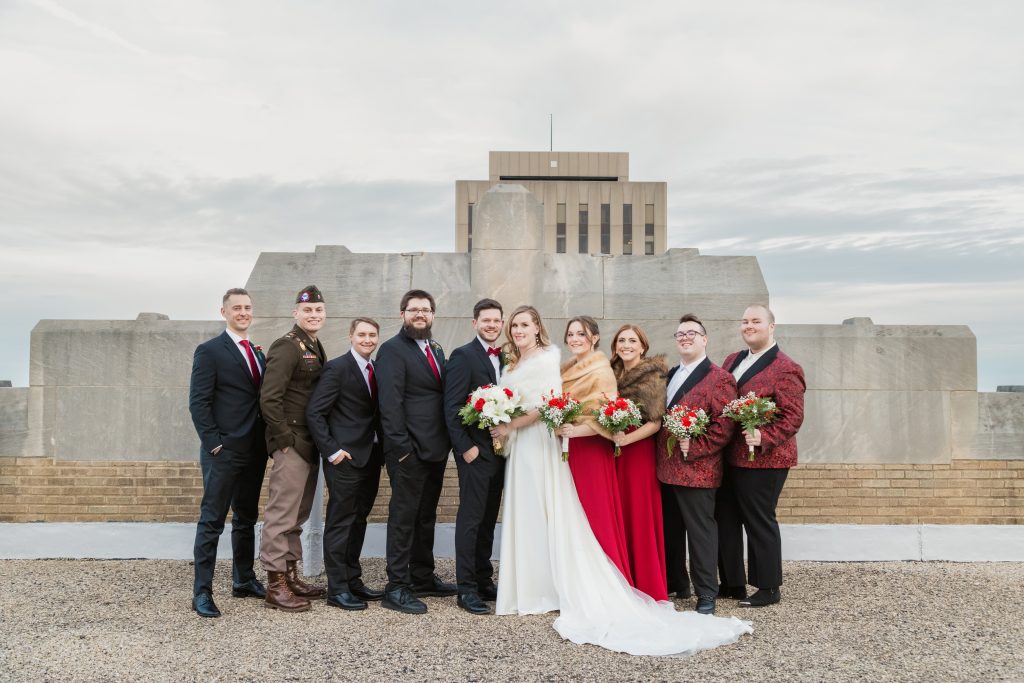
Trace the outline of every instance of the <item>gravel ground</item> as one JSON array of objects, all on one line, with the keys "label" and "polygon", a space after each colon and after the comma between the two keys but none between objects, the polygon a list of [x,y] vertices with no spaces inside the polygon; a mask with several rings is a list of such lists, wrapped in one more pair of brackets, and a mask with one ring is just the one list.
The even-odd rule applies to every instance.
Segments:
[{"label": "gravel ground", "polygon": [[[378,602],[365,612],[350,613],[317,603],[309,613],[287,614],[264,609],[260,600],[230,598],[230,566],[219,563],[214,596],[225,615],[219,619],[198,619],[190,609],[192,570],[189,561],[0,561],[0,681],[324,681],[397,679],[414,681],[547,680],[910,681],[1024,681],[1024,564],[884,563],[787,563],[782,604],[763,610],[741,610],[734,601],[719,601],[719,614],[751,619],[756,630],[735,644],[684,658],[634,657],[562,641],[550,626],[553,617],[474,617],[457,609],[454,598],[427,598],[428,616],[408,616],[381,609]],[[372,586],[384,583],[383,559],[366,560],[365,577]],[[437,573],[452,580],[453,562],[441,560]]]}]

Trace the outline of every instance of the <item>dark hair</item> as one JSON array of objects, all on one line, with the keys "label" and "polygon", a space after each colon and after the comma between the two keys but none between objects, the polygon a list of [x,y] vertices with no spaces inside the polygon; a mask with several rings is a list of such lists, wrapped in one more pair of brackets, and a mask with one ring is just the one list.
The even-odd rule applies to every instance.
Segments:
[{"label": "dark hair", "polygon": [[567,340],[569,329],[574,322],[579,322],[584,331],[585,336],[593,345],[593,349],[597,350],[599,343],[599,339],[600,335],[598,323],[592,316],[582,315],[571,318],[567,321],[567,325],[563,337],[563,343]]},{"label": "dark hair", "polygon": [[416,289],[407,291],[402,297],[400,304],[400,311],[405,311],[408,303],[411,299],[417,298],[420,299],[427,299],[430,303],[431,312],[435,311],[436,304],[432,295],[424,290]]},{"label": "dark hair", "polygon": [[610,363],[617,377],[621,375],[625,368],[624,363],[617,353],[617,340],[622,333],[628,330],[636,331],[636,335],[642,347],[642,351],[639,357],[644,358],[650,349],[650,344],[649,339],[643,330],[638,326],[630,324],[625,324],[616,332],[611,341],[611,347],[612,355],[610,359]]},{"label": "dark hair", "polygon": [[232,288],[227,290],[223,296],[222,301],[222,305],[226,303],[231,296],[236,295],[241,295],[250,296],[247,290],[243,288]]},{"label": "dark hair", "polygon": [[759,307],[763,309],[767,314],[768,320],[770,324],[775,324],[775,316],[771,309],[765,304],[757,302],[751,304],[746,308],[755,307]]},{"label": "dark hair", "polygon": [[359,323],[365,323],[370,325],[377,329],[378,333],[380,329],[380,325],[376,321],[371,318],[365,317],[358,317],[353,319],[350,325],[349,335],[351,336],[355,331]]},{"label": "dark hair", "polygon": [[688,313],[684,315],[680,318],[679,323],[681,324],[685,322],[691,322],[695,323],[699,325],[701,329],[701,334],[706,336],[706,329],[702,321],[696,316]]},{"label": "dark hair", "polygon": [[478,319],[481,312],[487,310],[496,309],[503,315],[503,309],[500,303],[493,299],[485,298],[479,301],[474,305],[473,312],[473,318],[474,320]]}]

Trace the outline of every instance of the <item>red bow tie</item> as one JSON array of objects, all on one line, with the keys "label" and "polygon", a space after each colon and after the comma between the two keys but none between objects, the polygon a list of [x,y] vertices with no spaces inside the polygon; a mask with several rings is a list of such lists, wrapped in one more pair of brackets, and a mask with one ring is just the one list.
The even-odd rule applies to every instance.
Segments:
[{"label": "red bow tie", "polygon": [[500,348],[492,347],[488,347],[487,351],[488,355],[493,356],[500,356],[501,350],[500,352]]}]

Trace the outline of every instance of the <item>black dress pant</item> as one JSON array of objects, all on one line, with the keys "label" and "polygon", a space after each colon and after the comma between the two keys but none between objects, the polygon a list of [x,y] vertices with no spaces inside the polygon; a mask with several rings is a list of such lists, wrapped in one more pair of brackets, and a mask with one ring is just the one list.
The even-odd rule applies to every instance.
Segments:
[{"label": "black dress pant", "polygon": [[324,560],[328,583],[328,594],[333,595],[350,591],[351,587],[362,585],[360,558],[367,527],[367,518],[371,511],[378,492],[382,466],[382,456],[377,451],[363,467],[355,467],[350,459],[333,464],[324,460],[323,467],[329,495],[324,532]]},{"label": "black dress pant", "polygon": [[456,517],[455,538],[456,572],[459,593],[476,592],[493,584],[493,567],[491,563],[495,526],[500,505],[504,480],[505,458],[495,455],[479,456],[469,464],[460,456],[455,456],[459,479],[459,506]]},{"label": "black dress pant", "polygon": [[203,478],[203,492],[194,546],[194,593],[211,592],[219,538],[223,531],[228,510],[232,512],[233,583],[240,584],[254,579],[255,534],[254,528],[258,518],[259,499],[267,461],[266,454],[244,453],[222,448],[215,456],[201,449],[200,462]]},{"label": "black dress pant", "polygon": [[[740,468],[726,465],[723,483],[719,490],[716,511],[719,530],[719,571],[722,584],[729,586],[742,586],[749,584],[758,588],[773,589],[782,586],[782,567],[781,536],[776,516],[777,503],[789,472],[789,468]],[[742,530],[747,534],[747,571],[744,577]]]},{"label": "black dress pant", "polygon": [[680,512],[671,485],[661,483],[661,493],[666,564],[666,580],[668,593],[675,593],[681,595],[689,590],[690,582],[686,567],[686,532]]},{"label": "black dress pant", "polygon": [[386,550],[388,583],[385,589],[389,591],[402,587],[410,588],[431,583],[434,569],[433,545],[438,503],[443,483],[446,461],[430,462],[419,459],[414,453],[410,453],[401,461],[395,456],[385,457],[392,493],[389,505]]},{"label": "black dress pant", "polygon": [[669,488],[682,521],[689,553],[689,563],[694,592],[697,596],[716,597],[718,593],[718,583],[716,573],[716,568],[718,549],[718,531],[715,519],[715,489],[697,488],[671,485]]}]

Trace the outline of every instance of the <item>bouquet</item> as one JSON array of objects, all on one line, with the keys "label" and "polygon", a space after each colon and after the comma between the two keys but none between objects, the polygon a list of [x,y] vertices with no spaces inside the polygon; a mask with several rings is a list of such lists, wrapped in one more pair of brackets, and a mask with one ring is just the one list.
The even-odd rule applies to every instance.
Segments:
[{"label": "bouquet", "polygon": [[[752,435],[756,429],[771,422],[776,418],[778,411],[775,403],[769,397],[758,397],[754,392],[750,392],[730,402],[723,409],[722,416],[733,420],[741,425],[742,429]],[[754,446],[750,445],[748,461],[753,461],[755,457]]]},{"label": "bouquet", "polygon": [[[610,399],[595,412],[599,424],[611,433],[628,432],[642,425],[643,421],[639,405],[631,400],[619,396]],[[614,456],[618,457],[621,453],[621,447],[616,444]]]},{"label": "bouquet", "polygon": [[[671,458],[677,441],[687,441],[692,438],[705,434],[710,421],[705,411],[699,408],[694,409],[684,405],[676,405],[663,416],[663,425],[669,431],[670,435],[667,441],[667,453],[666,458]],[[688,456],[688,447],[682,450],[684,461]]]},{"label": "bouquet", "polygon": [[[543,397],[543,401],[538,410],[540,419],[547,427],[552,435],[556,429],[562,425],[572,422],[583,413],[583,405],[568,393],[556,395],[551,391],[548,396]],[[562,437],[562,461],[568,461],[568,437]]]},{"label": "bouquet", "polygon": [[[492,385],[485,385],[473,391],[469,396],[466,403],[458,413],[464,425],[471,425],[481,429],[488,429],[502,423],[507,423],[524,412],[520,405],[521,398],[516,391],[506,387],[499,387]],[[502,441],[497,438],[492,438],[492,444],[497,455],[504,455]]]}]

